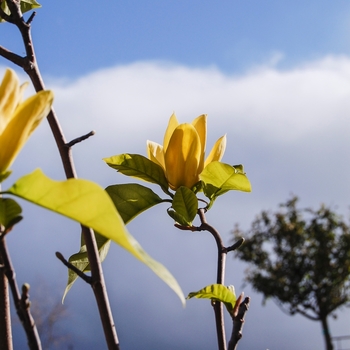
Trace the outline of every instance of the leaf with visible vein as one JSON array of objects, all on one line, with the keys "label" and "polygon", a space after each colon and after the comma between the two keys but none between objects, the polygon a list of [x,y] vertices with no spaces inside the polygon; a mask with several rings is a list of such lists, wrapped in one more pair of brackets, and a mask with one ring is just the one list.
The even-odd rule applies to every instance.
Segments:
[{"label": "leaf with visible vein", "polygon": [[122,154],[103,159],[108,165],[116,170],[121,173],[125,175],[137,178],[142,180],[160,185],[162,189],[165,193],[169,194],[168,187],[168,183],[166,178],[164,172],[163,168],[142,155],[134,154]]},{"label": "leaf with visible vein", "polygon": [[186,299],[194,298],[200,298],[211,299],[211,300],[223,302],[226,307],[228,312],[231,314],[235,306],[237,298],[236,299],[235,291],[233,286],[225,286],[221,284],[214,284],[207,286],[200,290],[196,292],[190,292]]},{"label": "leaf with visible vein", "polygon": [[[191,224],[195,217],[197,213],[198,207],[198,200],[196,196],[193,191],[186,187],[182,186],[177,189],[172,202],[172,207],[176,213],[182,217],[187,225],[191,225]],[[182,225],[184,223],[178,222]],[[169,215],[173,216],[170,213]]]},{"label": "leaf with visible vein", "polygon": [[239,165],[235,167],[221,162],[215,161],[207,165],[200,175],[200,178],[203,183],[203,191],[206,196],[213,202],[218,196],[223,194],[230,190],[237,190],[247,192],[251,192],[251,186],[250,182],[247,177],[243,172],[243,166]]},{"label": "leaf with visible vein", "polygon": [[125,224],[129,223],[133,219],[138,215],[144,211],[152,207],[157,204],[164,202],[164,200],[162,199],[150,189],[144,186],[137,184],[119,184],[117,185],[112,185],[107,187],[106,191],[109,195],[122,218]]},{"label": "leaf with visible vein", "polygon": [[32,173],[21,178],[9,189],[4,193],[10,193],[43,207],[75,220],[99,233],[107,238],[112,240],[128,251],[135,257],[144,263],[166,283],[174,290],[184,304],[185,300],[181,289],[177,282],[167,269],[149,256],[135,239],[127,230],[111,199],[103,188],[91,181],[79,179],[70,179],[63,181],[55,181],[45,176],[39,168]]}]

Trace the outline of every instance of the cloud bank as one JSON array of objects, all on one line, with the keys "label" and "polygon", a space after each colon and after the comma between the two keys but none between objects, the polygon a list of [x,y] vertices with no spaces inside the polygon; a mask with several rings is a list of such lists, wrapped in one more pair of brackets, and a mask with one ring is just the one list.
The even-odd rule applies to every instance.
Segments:
[{"label": "cloud bank", "polygon": [[[237,221],[243,228],[248,228],[254,216],[264,209],[275,209],[293,193],[301,197],[301,205],[316,207],[322,202],[336,206],[347,216],[350,196],[349,184],[350,80],[350,58],[330,56],[283,71],[270,66],[255,67],[242,75],[226,75],[214,67],[197,69],[164,62],[141,62],[99,70],[76,80],[47,78],[47,86],[55,91],[55,107],[68,139],[77,137],[93,129],[97,131],[96,136],[73,148],[79,175],[96,181],[104,186],[128,180],[107,168],[101,158],[125,152],[145,154],[146,139],[161,143],[166,125],[172,112],[176,112],[180,122],[187,122],[204,113],[208,115],[208,149],[222,133],[227,135],[229,145],[223,161],[233,164],[243,163],[253,186],[252,194],[232,193],[218,200],[208,218],[223,234],[226,242],[230,240],[229,232]],[[157,348],[180,349],[193,349],[193,344],[198,344],[198,336],[203,337],[203,350],[215,345],[211,310],[203,309],[205,302],[195,301],[183,311],[167,289],[137,263],[131,263],[130,258],[115,246],[105,264],[108,283],[112,291],[126,299],[121,303],[116,301],[116,309],[121,308],[149,340],[149,349],[154,349],[155,344],[163,344]],[[165,264],[175,274],[186,294],[214,281],[215,267],[215,254],[210,237],[204,238],[195,234],[186,236],[176,231],[163,207],[142,215],[130,226],[130,230],[150,254]],[[310,341],[316,349],[322,346],[320,326],[299,318],[287,318],[272,303],[264,308],[260,308],[261,297],[251,292],[254,301],[247,317],[242,348],[310,349]],[[16,162],[12,179],[40,165],[53,178],[64,178],[47,125],[42,124]],[[228,259],[228,265],[227,284],[236,284],[237,291],[241,283],[243,265]],[[348,313],[343,312],[340,320],[332,323],[333,336],[347,333]],[[134,305],[136,299],[140,311],[136,320],[130,316],[130,305]],[[59,241],[58,237],[46,241],[48,252],[53,252]],[[286,343],[286,337],[294,332],[302,335],[307,329],[308,335]],[[128,323],[122,330],[130,333],[123,337],[126,349],[132,329]],[[123,276],[119,286],[110,278],[117,270]],[[80,293],[90,293],[85,286],[72,291],[72,300]],[[273,324],[258,324],[266,315],[273,316]],[[161,218],[156,226],[152,223],[151,214]],[[160,320],[165,316],[170,319],[164,324]],[[203,322],[200,326],[194,326],[195,320]],[[152,306],[161,303],[161,311]],[[74,313],[82,306],[78,302]],[[36,232],[46,231],[38,226]],[[137,348],[135,343],[128,348]],[[20,258],[17,269],[21,268]]]}]

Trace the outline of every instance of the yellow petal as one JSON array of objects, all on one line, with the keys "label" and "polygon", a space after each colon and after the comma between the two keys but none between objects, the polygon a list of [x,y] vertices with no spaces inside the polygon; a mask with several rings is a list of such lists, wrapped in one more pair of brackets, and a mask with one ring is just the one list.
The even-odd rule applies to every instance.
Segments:
[{"label": "yellow petal", "polygon": [[207,125],[207,115],[203,114],[192,121],[192,125],[194,126],[198,133],[200,140],[202,148],[202,151],[204,154],[206,146]]},{"label": "yellow petal", "polygon": [[203,114],[192,121],[192,124],[196,130],[199,136],[201,144],[201,157],[199,167],[199,173],[203,170],[204,166],[204,159],[206,146],[207,126],[207,115]]},{"label": "yellow petal", "polygon": [[50,91],[42,91],[28,99],[17,107],[15,112],[12,118],[0,136],[0,174],[6,171],[11,165],[19,152],[30,135],[44,117],[45,118],[50,110],[53,99],[53,93]]},{"label": "yellow petal", "polygon": [[19,86],[19,82],[17,77],[13,70],[7,69],[4,76],[3,80],[0,86],[0,134],[2,133],[13,116],[15,109],[20,101],[21,95]]},{"label": "yellow petal", "polygon": [[157,143],[152,141],[147,140],[147,148],[148,158],[155,163],[159,165],[165,170],[164,158],[163,147]]},{"label": "yellow petal", "polygon": [[164,137],[163,144],[164,152],[166,151],[171,137],[175,129],[179,124],[177,119],[175,113],[173,113],[169,120],[169,121]]},{"label": "yellow petal", "polygon": [[165,157],[166,174],[170,187],[175,190],[182,185],[190,188],[199,181],[198,167],[200,162],[201,152],[201,146],[200,139],[196,130],[191,124],[181,124],[174,130],[164,157]]},{"label": "yellow petal", "polygon": [[220,161],[222,158],[226,148],[226,135],[224,135],[216,141],[216,142],[212,149],[205,162],[204,167],[206,166],[213,161]]}]

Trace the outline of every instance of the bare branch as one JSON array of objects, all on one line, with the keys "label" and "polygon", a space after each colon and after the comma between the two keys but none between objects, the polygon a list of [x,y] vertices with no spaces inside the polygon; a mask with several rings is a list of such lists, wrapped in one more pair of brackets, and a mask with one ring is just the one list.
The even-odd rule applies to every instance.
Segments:
[{"label": "bare branch", "polygon": [[11,291],[14,302],[15,307],[20,320],[27,335],[28,345],[31,350],[41,350],[41,344],[38,332],[33,318],[30,312],[29,293],[28,295],[29,287],[27,284],[23,292],[22,296],[20,295],[17,283],[15,277],[15,273],[7,248],[5,238],[2,237],[0,240],[0,253],[3,264],[4,265],[3,270],[7,278]]},{"label": "bare branch", "polygon": [[250,297],[246,297],[243,302],[239,305],[238,313],[236,317],[233,318],[233,328],[230,341],[229,342],[228,346],[228,350],[236,350],[239,341],[243,336],[242,330],[243,328],[245,315],[249,308],[250,301]]}]

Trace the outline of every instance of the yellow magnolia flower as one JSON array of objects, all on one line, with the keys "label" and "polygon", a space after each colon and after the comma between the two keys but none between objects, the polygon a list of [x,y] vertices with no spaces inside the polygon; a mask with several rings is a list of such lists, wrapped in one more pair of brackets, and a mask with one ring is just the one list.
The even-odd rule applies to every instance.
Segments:
[{"label": "yellow magnolia flower", "polygon": [[18,78],[12,69],[7,69],[0,87],[0,182],[10,174],[9,167],[11,166],[17,155],[31,134],[41,121],[41,120],[47,116],[50,110],[53,99],[53,93],[50,91],[42,91],[29,98],[23,102],[21,101],[23,92],[27,84],[19,85]]},{"label": "yellow magnolia flower", "polygon": [[199,176],[207,164],[213,161],[220,161],[224,153],[226,146],[226,136],[223,136],[217,140],[209,155],[204,161],[205,155],[207,128],[207,115],[202,115],[193,120],[191,124],[185,123],[180,125],[174,113],[170,119],[164,138],[163,146],[157,143],[151,141],[147,141],[147,149],[149,159],[162,167],[171,189],[175,190],[181,186],[190,188],[199,181]]}]

